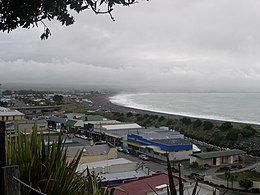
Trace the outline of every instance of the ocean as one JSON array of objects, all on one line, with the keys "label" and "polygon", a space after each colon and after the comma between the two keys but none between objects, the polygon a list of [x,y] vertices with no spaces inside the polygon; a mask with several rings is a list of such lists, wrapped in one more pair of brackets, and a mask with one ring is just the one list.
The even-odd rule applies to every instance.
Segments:
[{"label": "ocean", "polygon": [[112,97],[110,97],[110,101],[115,104],[127,107],[172,114],[194,117],[230,121],[247,123],[256,124],[260,124],[260,93],[139,93],[135,94],[118,94]]}]

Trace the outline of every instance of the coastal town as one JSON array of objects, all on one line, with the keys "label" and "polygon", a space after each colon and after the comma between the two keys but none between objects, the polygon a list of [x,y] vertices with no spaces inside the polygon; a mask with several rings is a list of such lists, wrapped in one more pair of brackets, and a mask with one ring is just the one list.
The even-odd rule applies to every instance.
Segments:
[{"label": "coastal town", "polygon": [[[223,194],[242,194],[249,193],[256,194],[260,192],[260,158],[252,155],[240,148],[228,148],[216,145],[199,140],[173,128],[173,125],[153,126],[119,119],[133,117],[137,115],[149,118],[147,112],[129,108],[121,112],[120,107],[115,105],[111,107],[111,103],[103,104],[109,101],[103,97],[108,97],[113,93],[109,92],[87,91],[65,92],[22,90],[5,90],[1,88],[0,99],[0,122],[2,135],[8,135],[7,139],[14,139],[20,134],[31,137],[36,130],[38,136],[43,136],[44,141],[47,145],[56,142],[61,135],[64,149],[66,153],[66,161],[71,162],[81,153],[77,166],[76,173],[88,178],[88,170],[96,177],[100,185],[110,188],[118,188],[122,190],[115,190],[113,194],[128,194],[137,195],[166,194],[169,186],[169,160],[171,172],[174,176],[174,183],[178,191],[180,187],[179,177],[182,178],[184,194],[191,194],[195,187],[200,190],[196,194],[204,195]],[[168,115],[154,115],[152,120],[163,121]]]}]

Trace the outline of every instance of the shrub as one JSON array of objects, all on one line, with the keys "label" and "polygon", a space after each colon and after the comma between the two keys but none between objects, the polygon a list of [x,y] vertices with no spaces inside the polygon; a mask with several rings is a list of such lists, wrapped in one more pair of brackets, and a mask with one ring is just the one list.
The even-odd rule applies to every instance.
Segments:
[{"label": "shrub", "polygon": [[[37,134],[37,129],[35,125],[32,134],[30,138],[29,135],[23,136],[19,131],[18,134],[17,140],[13,142],[11,139],[7,142],[7,153],[8,165],[19,165],[20,175],[21,180],[26,183],[31,185],[34,189],[39,189],[43,192],[49,194],[72,194],[76,192],[83,192],[79,194],[83,194],[85,183],[81,176],[76,174],[77,167],[81,157],[82,151],[75,157],[72,161],[68,162],[66,156],[66,150],[63,144],[63,140],[61,134],[56,142],[55,140],[52,144],[49,137],[46,145],[43,135],[39,136]],[[28,188],[21,187],[22,194],[34,194],[29,192]]]},{"label": "shrub", "polygon": [[218,128],[223,131],[228,130],[233,128],[233,125],[229,122],[225,122]]},{"label": "shrub", "polygon": [[198,162],[195,161],[191,163],[190,166],[190,167],[195,168],[199,168],[199,166]]},{"label": "shrub", "polygon": [[212,122],[208,121],[204,121],[203,124],[203,129],[205,130],[209,130],[213,128],[214,126],[214,124]]},{"label": "shrub", "polygon": [[202,121],[199,119],[198,119],[194,121],[193,124],[193,128],[197,128],[202,125]]},{"label": "shrub", "polygon": [[187,125],[191,124],[191,120],[192,119],[188,118],[185,117],[181,119],[181,122],[186,125]]},{"label": "shrub", "polygon": [[239,184],[240,186],[245,188],[248,189],[253,186],[253,182],[251,180],[244,178],[245,179],[241,179],[239,182]]},{"label": "shrub", "polygon": [[254,193],[259,194],[260,193],[260,189],[258,188],[252,188],[251,192]]},{"label": "shrub", "polygon": [[128,117],[128,118],[133,116],[133,113],[132,112],[128,112],[126,116]]},{"label": "shrub", "polygon": [[238,139],[238,136],[240,132],[239,131],[235,129],[232,129],[227,133],[226,138],[227,140],[231,140],[234,141]]},{"label": "shrub", "polygon": [[165,118],[166,117],[162,116],[160,117],[159,117],[158,121],[159,119],[159,123],[160,122],[164,120]]},{"label": "shrub", "polygon": [[[64,144],[64,140],[61,133],[59,135],[58,140],[50,141],[50,136],[47,137],[47,143],[43,136],[44,135],[37,135],[37,127],[34,125],[32,135],[22,135],[20,131],[19,131],[16,139],[14,140],[7,136],[6,151],[7,165],[19,165],[20,177],[21,180],[35,189],[49,195],[75,194],[80,195],[96,194],[103,195],[111,195],[115,188],[109,189],[106,187],[102,187],[94,174],[90,174],[88,168],[86,177],[83,177],[83,173],[76,173],[77,168],[81,158],[83,150],[78,153],[71,161],[67,161],[67,150]],[[21,185],[21,194],[26,194],[31,195],[36,193]]]},{"label": "shrub", "polygon": [[254,135],[255,135],[256,131],[255,129],[250,126],[248,126],[244,127],[244,128],[240,130],[240,132],[243,136],[244,137],[250,137]]},{"label": "shrub", "polygon": [[217,172],[223,172],[230,171],[230,168],[225,166],[224,167],[220,167]]}]

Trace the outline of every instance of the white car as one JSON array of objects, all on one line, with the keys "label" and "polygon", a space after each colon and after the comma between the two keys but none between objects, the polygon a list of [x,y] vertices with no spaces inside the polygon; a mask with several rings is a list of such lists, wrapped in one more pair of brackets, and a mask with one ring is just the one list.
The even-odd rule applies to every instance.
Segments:
[{"label": "white car", "polygon": [[140,157],[139,158],[143,160],[148,161],[149,159],[150,158],[143,154],[138,156]]},{"label": "white car", "polygon": [[119,152],[123,152],[123,148],[122,147],[118,147],[117,149]]}]

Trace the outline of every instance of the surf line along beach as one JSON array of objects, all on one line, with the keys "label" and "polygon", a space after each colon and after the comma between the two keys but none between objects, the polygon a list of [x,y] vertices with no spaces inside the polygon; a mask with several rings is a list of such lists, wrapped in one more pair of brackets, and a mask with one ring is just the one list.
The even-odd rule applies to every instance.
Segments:
[{"label": "surf line along beach", "polygon": [[126,114],[126,113],[130,112],[138,114],[145,114],[163,116],[170,119],[180,119],[186,117],[194,120],[198,119],[210,121],[214,123],[215,124],[219,125],[225,122],[232,122],[232,124],[243,125],[250,125],[254,128],[260,130],[260,125],[258,124],[253,123],[241,122],[226,120],[222,120],[214,119],[192,116],[180,115],[176,114],[172,114],[160,112],[153,111],[135,108],[128,107],[115,104],[110,101],[110,97],[114,96],[116,94],[107,94],[105,95],[101,94],[97,94],[99,95],[94,95],[90,97],[90,98],[93,103],[91,109],[97,110],[104,111],[118,112]]},{"label": "surf line along beach", "polygon": [[[157,115],[158,117],[162,116],[166,118],[167,119],[177,120],[179,121],[184,118],[188,118],[195,122],[196,119],[200,119],[203,121],[207,121],[212,122],[215,126],[219,126],[227,121],[223,120],[207,119],[196,117],[191,117],[180,115],[170,114],[145,110],[134,108],[127,107],[115,104],[114,104],[108,99],[112,96],[116,94],[96,94],[98,95],[93,95],[89,98],[93,103],[91,107],[89,107],[89,109],[97,111],[97,109],[100,114],[106,115],[109,119],[109,116],[113,116],[114,115],[110,113],[124,113],[125,115],[129,112],[130,112],[134,114],[146,115],[144,114],[151,115]],[[260,147],[259,145],[260,141],[260,137],[251,137],[246,139],[240,140],[235,145],[229,146],[231,147],[238,148],[248,152],[252,154],[256,154],[260,157]],[[260,125],[256,124],[252,124],[239,122],[232,122],[233,126],[239,125],[244,126],[249,125],[255,129],[259,132],[260,132]],[[194,138],[200,141],[204,141],[203,140],[196,138]],[[220,144],[213,143],[213,145],[218,145]],[[185,136],[189,137],[191,136],[187,135]]]}]

